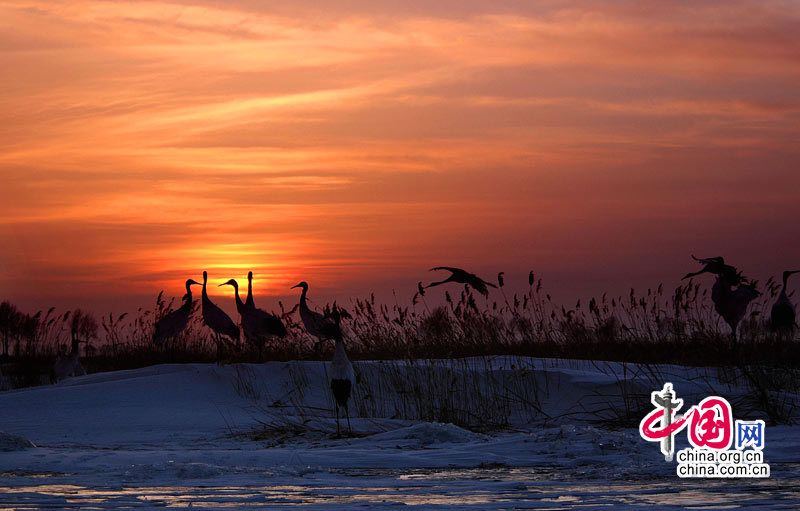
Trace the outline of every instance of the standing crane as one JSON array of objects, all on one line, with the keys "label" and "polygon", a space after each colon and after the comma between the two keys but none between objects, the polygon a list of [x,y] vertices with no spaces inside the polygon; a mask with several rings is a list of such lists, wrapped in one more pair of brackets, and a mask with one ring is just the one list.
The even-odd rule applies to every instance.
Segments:
[{"label": "standing crane", "polygon": [[348,405],[351,394],[356,382],[354,368],[347,355],[340,324],[343,312],[334,305],[332,312],[332,317],[336,325],[339,335],[335,337],[335,347],[334,354],[331,361],[331,375],[330,386],[334,398],[335,404],[337,428],[337,436],[341,436],[340,421],[340,409],[343,409],[347,420],[348,432],[352,437],[352,431],[349,414],[349,407]]},{"label": "standing crane", "polygon": [[218,358],[221,358],[221,345],[224,337],[229,338],[234,344],[238,344],[240,332],[238,327],[226,313],[210,300],[207,293],[207,271],[203,271],[202,298],[202,315],[204,324],[210,328],[214,333],[218,352]]},{"label": "standing crane", "polygon": [[346,352],[344,339],[340,321],[347,313],[335,305],[329,315],[324,315],[310,309],[307,302],[308,283],[303,281],[292,288],[302,288],[299,307],[301,319],[306,330],[311,335],[318,338],[320,343],[330,339],[335,340],[335,348],[333,357],[331,361],[331,372],[330,387],[334,398],[337,428],[337,437],[341,435],[340,420],[340,409],[343,409],[347,420],[349,433],[352,434],[348,405],[351,394],[356,382],[354,370]]},{"label": "standing crane", "polygon": [[259,320],[259,330],[263,331],[266,335],[281,338],[287,336],[287,331],[281,319],[273,313],[259,309],[255,306],[252,288],[253,272],[249,270],[248,275],[248,292],[245,303],[245,306],[254,311]]},{"label": "standing crane", "polygon": [[177,337],[184,331],[188,324],[194,309],[194,303],[192,298],[191,285],[202,285],[193,279],[188,279],[185,284],[186,292],[182,299],[184,302],[182,306],[177,309],[166,314],[156,322],[152,339],[154,344],[158,345],[162,345],[169,340]]},{"label": "standing crane", "polygon": [[787,285],[789,277],[796,273],[800,273],[800,269],[791,271],[784,271],[782,278],[782,288],[779,297],[771,309],[770,323],[770,327],[772,331],[785,335],[793,336],[796,325],[796,310],[787,293]]},{"label": "standing crane", "polygon": [[451,272],[451,275],[445,280],[428,284],[426,288],[434,287],[440,285],[453,282],[471,286],[473,288],[485,297],[488,297],[488,287],[496,288],[496,285],[482,279],[476,275],[459,268],[451,267],[442,266],[433,268],[429,271],[445,270]]},{"label": "standing crane", "polygon": [[716,257],[701,259],[691,256],[696,261],[704,266],[700,271],[689,273],[683,279],[691,278],[704,273],[710,273],[716,275],[716,279],[712,289],[711,298],[717,312],[730,327],[733,340],[736,339],[738,325],[744,317],[749,304],[760,295],[755,284],[745,277],[734,267],[725,263],[723,257]]},{"label": "standing crane", "polygon": [[266,339],[272,337],[284,338],[287,333],[286,329],[281,320],[275,315],[262,310],[255,307],[254,302],[252,306],[242,301],[239,295],[238,283],[235,279],[231,279],[219,286],[231,285],[234,289],[236,306],[241,318],[242,323],[242,331],[247,342],[256,346],[259,352],[259,360],[261,359],[264,344]]},{"label": "standing crane", "polygon": [[340,325],[332,318],[319,313],[313,310],[308,306],[307,297],[309,286],[307,282],[302,281],[291,288],[302,288],[299,306],[300,317],[307,332],[321,341],[329,339],[335,339],[342,336]]}]

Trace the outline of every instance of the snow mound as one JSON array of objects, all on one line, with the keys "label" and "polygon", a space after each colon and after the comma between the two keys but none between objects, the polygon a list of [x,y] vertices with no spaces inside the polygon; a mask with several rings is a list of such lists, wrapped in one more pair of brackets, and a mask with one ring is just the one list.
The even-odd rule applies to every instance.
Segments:
[{"label": "snow mound", "polygon": [[34,444],[25,438],[20,436],[9,434],[0,431],[0,451],[5,452],[16,451],[36,447]]},{"label": "snow mound", "polygon": [[483,436],[461,428],[452,424],[431,422],[427,423],[420,423],[371,436],[370,440],[381,441],[410,441],[422,446],[450,443],[467,443],[482,440]]}]

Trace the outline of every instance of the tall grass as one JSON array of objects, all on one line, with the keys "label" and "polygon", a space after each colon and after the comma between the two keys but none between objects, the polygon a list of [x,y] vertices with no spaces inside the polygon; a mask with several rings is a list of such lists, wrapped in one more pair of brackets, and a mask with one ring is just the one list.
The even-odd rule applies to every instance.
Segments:
[{"label": "tall grass", "polygon": [[[668,381],[680,381],[681,396],[693,403],[708,395],[727,395],[738,417],[765,419],[769,424],[791,424],[799,419],[797,385],[800,369],[776,371],[764,365],[743,367],[689,369],[665,365],[605,362],[551,361],[515,356],[488,356],[451,359],[397,360],[355,362],[356,384],[350,404],[351,417],[358,417],[355,435],[363,435],[420,422],[450,423],[480,433],[564,423],[589,422],[608,428],[634,428],[652,408],[650,393]],[[280,443],[298,436],[311,439],[334,434],[333,402],[325,366],[314,362],[293,362],[270,367],[271,376],[277,373],[280,384],[251,365],[235,365],[234,385],[239,395],[251,401],[259,413],[261,427],[245,436],[263,441]],[[570,368],[591,373],[594,380],[574,379],[568,374]]]},{"label": "tall grass", "polygon": [[[740,329],[740,342],[731,344],[727,326],[717,317],[706,290],[693,280],[666,293],[662,285],[638,294],[632,289],[626,296],[601,296],[567,306],[556,302],[544,289],[543,281],[532,273],[523,292],[509,292],[500,274],[497,289],[488,300],[467,288],[449,287],[442,303],[434,306],[421,285],[409,303],[379,304],[373,296],[354,299],[344,305],[353,317],[345,325],[348,350],[352,359],[411,360],[497,355],[570,358],[647,363],[671,363],[700,366],[739,366],[757,363],[778,367],[799,367],[800,344],[794,339],[772,335],[764,325],[764,319],[779,290],[773,279],[767,282],[764,294],[751,308]],[[26,315],[7,302],[0,303],[0,335],[8,350],[1,368],[6,386],[21,386],[42,382],[56,355],[77,335],[84,337],[83,364],[89,372],[135,368],[158,363],[207,362],[256,362],[257,351],[247,346],[228,351],[225,360],[217,360],[217,349],[207,329],[200,323],[199,310],[185,332],[162,347],[154,346],[151,340],[155,322],[176,306],[160,293],[151,309],[101,317],[92,332],[90,314],[79,312],[91,326],[76,334],[73,318],[78,311],[49,311]],[[295,310],[284,312],[283,303],[280,308],[290,334],[265,346],[265,360],[312,360],[329,358],[331,345],[321,349],[304,333]]]}]

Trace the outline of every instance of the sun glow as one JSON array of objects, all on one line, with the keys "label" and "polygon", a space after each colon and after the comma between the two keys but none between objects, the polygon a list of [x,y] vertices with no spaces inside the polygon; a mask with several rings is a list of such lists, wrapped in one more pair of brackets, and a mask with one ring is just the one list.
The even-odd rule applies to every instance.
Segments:
[{"label": "sun glow", "polygon": [[180,291],[183,278],[209,270],[216,284],[254,269],[260,276],[259,293],[280,297],[301,277],[314,282],[315,289],[359,291],[413,285],[432,264],[460,264],[483,272],[547,270],[576,291],[590,281],[599,286],[625,278],[646,286],[679,268],[687,253],[728,251],[777,269],[800,257],[797,245],[768,256],[752,249],[792,238],[800,204],[784,192],[798,187],[796,66],[800,8],[780,2],[741,2],[635,7],[622,3],[581,5],[568,2],[508,6],[455,2],[433,5],[354,5],[323,9],[307,1],[269,8],[238,0],[219,5],[188,1],[142,2],[47,2],[7,1],[0,8],[0,63],[8,72],[0,80],[0,172],[4,178],[0,193],[0,290],[4,296],[39,308],[57,300],[105,301],[108,281],[119,277],[132,284],[123,291],[146,297],[162,289]]}]

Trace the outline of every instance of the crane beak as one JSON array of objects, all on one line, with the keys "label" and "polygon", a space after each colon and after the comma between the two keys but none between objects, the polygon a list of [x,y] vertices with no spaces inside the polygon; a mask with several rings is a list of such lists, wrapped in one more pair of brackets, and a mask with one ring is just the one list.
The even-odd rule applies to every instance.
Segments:
[{"label": "crane beak", "polygon": [[297,285],[295,285],[290,288],[291,289],[302,287],[299,284]]}]

